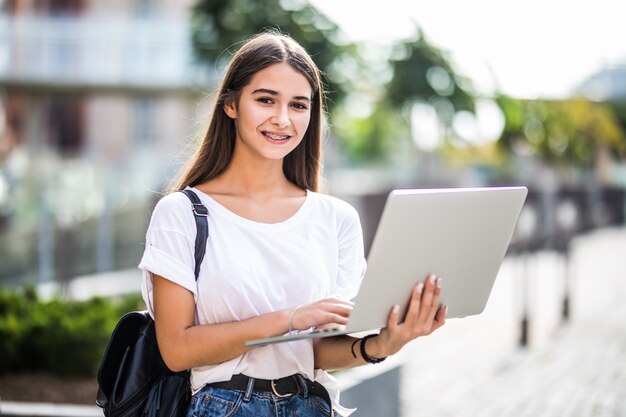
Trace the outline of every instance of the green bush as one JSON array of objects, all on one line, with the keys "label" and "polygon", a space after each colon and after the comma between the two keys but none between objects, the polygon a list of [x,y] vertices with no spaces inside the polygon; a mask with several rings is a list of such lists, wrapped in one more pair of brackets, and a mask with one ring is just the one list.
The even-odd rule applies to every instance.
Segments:
[{"label": "green bush", "polygon": [[48,301],[40,300],[33,289],[10,291],[0,289],[0,373],[28,371],[46,371],[61,375],[76,375],[91,376],[95,375],[107,342],[116,323],[125,312],[145,308],[140,296],[135,295],[116,300],[100,298],[93,298],[87,301],[68,301],[57,299]]}]

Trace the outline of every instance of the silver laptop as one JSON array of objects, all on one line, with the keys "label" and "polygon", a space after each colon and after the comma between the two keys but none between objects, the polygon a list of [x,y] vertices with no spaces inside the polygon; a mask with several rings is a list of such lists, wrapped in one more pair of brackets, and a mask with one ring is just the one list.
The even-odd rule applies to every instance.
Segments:
[{"label": "silver laptop", "polygon": [[527,193],[526,187],[496,187],[489,188],[405,189],[394,190],[388,196],[368,257],[368,267],[347,325],[336,329],[313,330],[248,341],[246,346],[256,346],[315,337],[324,337],[372,331],[385,327],[390,310],[395,303],[401,306],[400,317],[404,317],[412,288],[432,272],[443,279],[441,303],[448,306],[447,318],[458,318],[479,314],[484,310],[513,233]]}]

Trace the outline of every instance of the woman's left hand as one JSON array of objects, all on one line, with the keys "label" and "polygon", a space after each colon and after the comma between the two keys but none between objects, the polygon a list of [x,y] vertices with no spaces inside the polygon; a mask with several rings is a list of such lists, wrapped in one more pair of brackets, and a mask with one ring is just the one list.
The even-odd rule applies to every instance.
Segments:
[{"label": "woman's left hand", "polygon": [[445,324],[445,317],[448,306],[439,306],[442,280],[431,274],[424,283],[417,284],[412,291],[410,303],[404,321],[399,324],[399,306],[395,305],[389,316],[387,325],[376,338],[371,339],[366,345],[369,356],[380,357],[388,356],[396,353],[409,342],[421,336],[429,335]]}]

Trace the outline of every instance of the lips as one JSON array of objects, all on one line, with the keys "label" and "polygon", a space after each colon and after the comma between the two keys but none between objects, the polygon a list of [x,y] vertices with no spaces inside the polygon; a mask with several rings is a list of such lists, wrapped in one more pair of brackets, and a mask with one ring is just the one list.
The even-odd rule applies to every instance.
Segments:
[{"label": "lips", "polygon": [[273,132],[263,131],[262,133],[268,141],[269,141],[273,143],[283,143],[287,141],[291,138],[291,135],[282,134]]}]

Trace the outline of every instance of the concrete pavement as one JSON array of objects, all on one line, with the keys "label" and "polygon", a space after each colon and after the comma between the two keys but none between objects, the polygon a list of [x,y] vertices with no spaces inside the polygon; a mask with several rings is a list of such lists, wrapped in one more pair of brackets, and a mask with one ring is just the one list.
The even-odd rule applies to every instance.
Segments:
[{"label": "concrete pavement", "polygon": [[[398,362],[406,361],[401,370],[401,417],[526,417],[576,417],[626,417],[626,260],[626,228],[601,230],[579,238],[574,243],[568,264],[561,255],[543,252],[524,258],[506,258],[487,307],[481,316],[449,321],[442,329],[431,336],[418,340],[403,350],[401,357],[395,357],[382,365],[391,366]],[[0,414],[8,415],[69,416],[88,416],[102,414],[96,407],[12,403],[4,401],[0,405]],[[522,292],[527,291],[530,316],[530,346],[524,350],[518,347],[520,314],[523,309]],[[561,299],[568,270],[572,297],[572,318],[566,325],[560,319]],[[348,372],[342,380],[344,389],[350,389],[351,374],[384,371],[379,367],[362,367]],[[129,280],[126,276],[137,272],[122,271],[119,281],[136,283],[138,279]],[[76,287],[76,297],[86,296]]]},{"label": "concrete pavement", "polygon": [[[572,300],[572,317],[565,325],[560,320],[561,294],[565,284],[566,263],[563,257],[549,253],[536,254],[523,261],[519,259],[506,259],[485,313],[478,317],[450,321],[439,333],[417,341],[403,352],[407,362],[402,371],[401,393],[403,417],[435,416],[494,417],[626,416],[626,228],[601,230],[579,238],[574,242],[569,265]],[[517,346],[522,299],[520,292],[528,288],[531,334],[529,347],[522,349]],[[524,270],[528,272],[528,286],[523,285]]]}]

